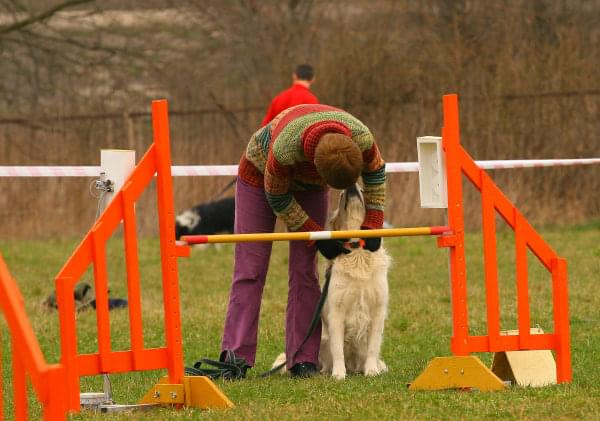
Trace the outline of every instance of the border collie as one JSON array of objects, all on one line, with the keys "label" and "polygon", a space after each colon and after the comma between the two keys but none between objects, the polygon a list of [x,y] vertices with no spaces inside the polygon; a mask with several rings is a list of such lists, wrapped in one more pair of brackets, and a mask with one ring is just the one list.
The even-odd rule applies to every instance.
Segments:
[{"label": "border collie", "polygon": [[234,227],[235,206],[234,197],[228,197],[219,200],[200,204],[189,209],[183,211],[176,216],[175,226],[176,232],[176,239],[180,239],[181,235],[210,235],[220,233],[233,233]]}]

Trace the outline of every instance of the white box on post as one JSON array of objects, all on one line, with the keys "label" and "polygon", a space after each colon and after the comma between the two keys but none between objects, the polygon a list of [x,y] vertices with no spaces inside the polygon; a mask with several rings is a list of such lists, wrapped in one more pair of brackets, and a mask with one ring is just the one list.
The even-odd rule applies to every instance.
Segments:
[{"label": "white box on post", "polygon": [[105,196],[104,205],[107,206],[115,195],[122,187],[124,182],[135,168],[135,150],[134,150],[101,149],[101,170],[104,174],[106,180],[110,180],[112,183],[112,191],[106,192]]},{"label": "white box on post", "polygon": [[447,208],[447,192],[445,156],[442,149],[442,138],[434,136],[424,136],[417,138],[419,169],[419,176],[420,198],[422,208]]}]

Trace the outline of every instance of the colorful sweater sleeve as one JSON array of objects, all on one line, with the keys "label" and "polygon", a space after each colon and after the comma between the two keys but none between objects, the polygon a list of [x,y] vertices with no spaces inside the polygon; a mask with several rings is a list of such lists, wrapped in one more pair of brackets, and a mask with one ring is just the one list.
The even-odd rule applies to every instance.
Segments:
[{"label": "colorful sweater sleeve", "polygon": [[284,221],[290,231],[319,231],[323,228],[312,220],[295,199],[293,195],[289,190],[291,182],[291,167],[280,164],[274,156],[270,149],[264,174],[264,187],[267,200],[276,215]]},{"label": "colorful sweater sleeve", "polygon": [[362,174],[365,202],[367,211],[361,227],[372,229],[378,229],[383,227],[385,200],[385,183],[386,179],[385,168],[385,163],[381,156],[377,145],[373,142],[371,148],[363,152],[363,156],[364,166]]}]

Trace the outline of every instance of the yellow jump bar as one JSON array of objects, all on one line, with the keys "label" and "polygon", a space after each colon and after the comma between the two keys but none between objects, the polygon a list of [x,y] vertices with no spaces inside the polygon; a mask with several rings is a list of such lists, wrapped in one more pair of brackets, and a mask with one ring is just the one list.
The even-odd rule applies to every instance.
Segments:
[{"label": "yellow jump bar", "polygon": [[195,235],[182,236],[180,240],[190,245],[195,244],[218,243],[257,242],[280,241],[308,241],[330,239],[341,239],[360,238],[383,237],[413,236],[428,235],[440,235],[452,231],[448,226],[433,226],[431,227],[393,228],[387,229],[359,230],[323,231],[307,232],[258,233],[240,234]]}]

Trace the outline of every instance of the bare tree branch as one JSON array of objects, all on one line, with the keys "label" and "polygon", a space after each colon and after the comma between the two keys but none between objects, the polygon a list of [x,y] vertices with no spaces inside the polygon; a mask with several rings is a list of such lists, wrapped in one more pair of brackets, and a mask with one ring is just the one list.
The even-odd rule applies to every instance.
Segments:
[{"label": "bare tree branch", "polygon": [[30,25],[46,20],[51,17],[58,12],[65,9],[78,5],[95,1],[96,0],[67,0],[43,12],[0,28],[0,36],[11,32],[18,31]]}]

